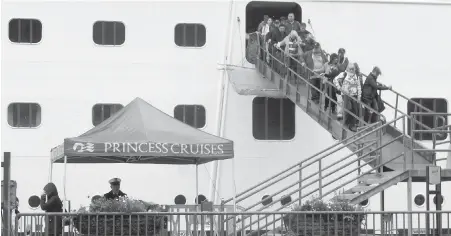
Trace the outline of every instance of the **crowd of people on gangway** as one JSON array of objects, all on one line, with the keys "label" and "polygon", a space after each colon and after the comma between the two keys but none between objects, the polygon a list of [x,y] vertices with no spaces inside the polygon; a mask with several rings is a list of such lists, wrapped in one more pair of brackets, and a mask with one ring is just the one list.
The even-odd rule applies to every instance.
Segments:
[{"label": "crowd of people on gangway", "polygon": [[[265,15],[257,30],[261,49],[260,58],[270,64],[276,72],[285,75],[288,68],[299,73],[312,84],[311,89],[311,101],[320,105],[321,91],[327,95],[324,99],[324,111],[328,109],[339,120],[343,120],[350,130],[356,132],[359,125],[380,121],[379,113],[384,110],[384,104],[379,95],[377,90],[387,90],[392,88],[376,81],[382,73],[379,67],[375,66],[367,77],[362,74],[357,63],[348,61],[345,48],[338,49],[337,53],[328,54],[322,49],[320,44],[306,28],[307,24],[296,21],[294,13],[289,13],[287,17],[282,17],[275,19]],[[294,76],[294,83],[301,82],[299,76]],[[360,122],[356,117],[360,117],[364,122]],[[362,104],[367,104],[364,108]],[[343,112],[344,108],[348,112]],[[374,111],[367,108],[371,107]]]}]

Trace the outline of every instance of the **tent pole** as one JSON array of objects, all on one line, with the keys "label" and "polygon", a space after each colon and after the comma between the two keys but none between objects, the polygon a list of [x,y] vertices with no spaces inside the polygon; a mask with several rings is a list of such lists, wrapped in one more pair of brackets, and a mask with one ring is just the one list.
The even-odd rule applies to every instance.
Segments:
[{"label": "tent pole", "polygon": [[53,170],[53,161],[51,156],[49,166],[49,179],[48,181],[49,183],[52,182]]},{"label": "tent pole", "polygon": [[236,159],[232,158],[232,176],[233,198],[233,212],[236,212],[236,190],[235,173],[235,160]]},{"label": "tent pole", "polygon": [[195,196],[196,201],[195,204],[197,205],[199,200],[198,197],[199,197],[198,184],[198,179],[199,181],[198,176],[198,165],[196,162],[196,198]]},{"label": "tent pole", "polygon": [[64,166],[63,181],[63,189],[64,197],[63,202],[65,203],[67,199],[66,196],[66,181],[67,177],[66,179],[67,173],[67,157],[65,154],[64,159]]}]

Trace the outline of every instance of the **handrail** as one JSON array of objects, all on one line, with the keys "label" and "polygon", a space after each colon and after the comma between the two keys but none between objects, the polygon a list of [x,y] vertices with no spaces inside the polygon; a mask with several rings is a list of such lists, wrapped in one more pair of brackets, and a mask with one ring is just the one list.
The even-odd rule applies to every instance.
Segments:
[{"label": "handrail", "polygon": [[[261,211],[281,201],[283,197],[290,196],[301,190],[318,182],[320,182],[320,186],[319,186],[310,192],[293,200],[288,204],[281,207],[276,210],[277,211],[286,207],[305,197],[310,195],[315,192],[320,191],[319,189],[329,185],[335,182],[334,179],[322,186],[320,180],[329,176],[336,172],[331,170],[329,173],[324,176],[321,176],[321,179],[315,179],[306,184],[301,185],[300,187],[292,191],[267,205],[266,205],[256,211]],[[302,179],[270,196],[268,197],[273,197],[303,181],[307,180],[321,172],[330,168],[356,154],[374,144],[371,144],[359,149],[350,154],[343,158],[331,164],[325,168],[318,171],[310,175],[306,178],[302,178]],[[343,177],[348,175],[356,170],[370,164],[366,162],[362,165],[360,165],[360,161],[372,152],[368,152],[363,155],[357,156],[359,157],[354,160],[349,161],[337,168],[338,170],[357,162],[359,163],[359,166],[335,179],[340,179]],[[373,152],[381,150],[387,146],[400,139],[404,139],[405,134],[401,134],[401,135],[382,145],[382,142]],[[376,128],[365,134],[366,135],[373,133],[375,133],[400,119],[405,119],[405,115],[398,118]],[[382,166],[400,157],[401,156],[405,156],[405,152],[404,152],[396,157],[382,163],[372,168],[370,171],[379,169]],[[265,199],[263,199],[255,204],[245,209],[245,211],[249,210],[261,203],[265,201]],[[322,161],[324,157],[320,158],[313,161],[308,165]],[[340,188],[345,185],[350,183],[352,180],[346,183],[339,186]],[[330,191],[325,194],[320,197],[323,197],[328,195],[332,192]],[[246,227],[248,227],[256,223],[255,221]],[[352,179],[354,180],[360,177],[360,175]],[[247,218],[243,218],[242,221],[243,221]],[[368,171],[363,174],[370,172]],[[333,153],[332,151],[329,155]]]},{"label": "handrail", "polygon": [[[343,187],[364,175],[371,173],[371,171],[377,170],[383,166],[402,156],[406,155],[403,151],[402,153],[384,162],[377,165],[369,170],[358,176],[356,176],[331,190],[322,196],[323,197],[327,196],[337,190]],[[317,188],[293,200],[289,203],[276,209],[275,211],[278,211],[287,207],[291,205],[300,199],[302,199],[318,191],[320,187],[328,186],[336,181],[330,181],[324,185]],[[366,162],[358,166],[336,178],[336,179],[340,179],[365,166],[370,164]],[[296,189],[286,195],[290,196],[320,180],[315,180],[317,181],[312,181],[298,189]],[[389,142],[385,144],[376,150],[381,149],[399,139],[404,137],[404,135],[400,135]],[[362,156],[361,156],[354,160],[349,163],[346,163],[347,166],[362,159],[370,153],[368,153]],[[258,222],[259,221],[254,221],[245,227],[245,228],[249,227]],[[273,205],[276,202],[280,201],[281,199],[276,200],[278,201],[274,201],[269,205]],[[265,208],[261,208],[256,211],[262,211]],[[326,177],[334,173],[332,172],[325,176]],[[245,218],[241,219],[244,221]]]},{"label": "handrail", "polygon": [[[405,153],[404,152],[382,163],[363,173],[362,175],[368,174],[377,169],[391,162],[400,157],[405,155]],[[326,196],[340,188],[358,179],[361,176],[358,176],[351,179],[327,193],[323,196]],[[266,217],[260,218],[256,221],[250,223],[246,226],[241,229],[244,229],[250,227],[256,223],[257,223],[263,219],[268,218],[268,216],[264,216]],[[275,219],[263,226],[258,228],[263,228],[281,219],[283,217],[278,217],[280,218]],[[316,189],[301,197],[302,198],[306,197],[315,192],[318,189]],[[364,163],[364,164],[353,169],[352,171],[354,171],[359,168],[361,168],[366,165],[368,165],[368,163]],[[277,212],[282,209],[287,207],[287,205],[286,205],[275,210],[275,212]],[[288,205],[290,205],[300,199],[298,198],[289,203]],[[244,221],[245,217],[241,220]],[[349,174],[349,173],[350,172],[346,173]],[[405,135],[400,135],[403,136]]]},{"label": "handrail", "polygon": [[[298,183],[303,181],[304,179],[308,179],[319,173],[323,170],[329,169],[329,168],[333,166],[334,165],[330,165],[326,168],[320,170],[311,175],[307,178],[305,178],[286,188],[277,193],[270,196],[271,197],[272,197],[284,191]],[[369,152],[365,154],[357,158],[357,159],[346,163],[337,168],[339,170],[354,163],[355,162],[362,159],[370,154],[370,152]],[[350,154],[334,163],[332,164],[337,164],[345,160],[359,152],[368,147],[364,147],[364,148],[358,150]],[[376,151],[380,150],[396,141],[404,135],[400,135],[389,142],[382,145],[375,150]],[[306,185],[303,185],[302,188],[294,190],[288,194],[286,195],[291,195],[302,189],[311,185],[321,180],[319,179],[318,179],[311,182]],[[274,201],[271,203],[258,210],[259,211],[269,207],[281,200],[280,198],[278,201]],[[248,210],[253,207],[263,202],[264,202],[264,198],[263,200],[249,207],[245,209]],[[333,174],[335,172],[330,172],[330,173],[322,177],[325,178]],[[357,169],[353,169],[353,170],[349,172],[348,171],[346,175],[351,173],[355,171]],[[327,186],[329,184],[320,186],[321,187]],[[341,179],[339,178],[346,176],[344,175],[336,179]],[[294,202],[299,199],[291,201]],[[317,189],[313,192],[315,192],[319,189]],[[322,197],[323,197],[327,195],[323,195]],[[369,163],[365,163],[365,165],[367,164]]]},{"label": "handrail", "polygon": [[[284,57],[287,57],[295,61],[300,66],[305,70],[309,72],[314,74],[318,78],[323,79],[323,83],[327,84],[333,87],[338,90],[336,86],[328,81],[327,78],[315,72],[309,68],[305,66],[303,66],[299,60],[295,58],[291,55],[286,55],[286,53],[277,47],[276,50],[280,51]],[[327,94],[323,93],[322,88],[317,88],[310,83],[309,78],[305,79],[300,75],[287,66],[287,69],[293,73],[296,76],[302,80],[309,85],[308,87],[312,88],[317,91],[323,96],[328,97],[329,101],[334,103],[338,106],[340,106],[337,101],[333,99]],[[259,53],[263,51],[273,59],[277,61],[283,65],[286,63],[280,61],[274,56],[265,49],[267,48],[262,48],[260,42],[260,33],[256,31]],[[355,101],[360,105],[379,115],[379,116],[383,116],[379,112],[374,110],[373,108],[357,99],[353,97],[345,93],[347,92],[341,92],[346,95],[352,100]],[[352,116],[361,122],[365,124],[370,124],[364,121],[361,117],[357,116],[351,112],[343,105],[341,105],[342,109],[347,112],[347,114]],[[259,55],[257,60],[261,60]]]},{"label": "handrail", "polygon": [[[380,122],[376,122],[376,123],[371,124],[366,127],[363,129],[357,132],[353,135],[333,145],[328,147],[317,153],[295,164],[268,178],[255,185],[244,191],[236,195],[235,197],[239,197],[260,186],[272,180],[289,171],[322,154],[342,144],[344,144],[353,139],[356,137],[358,138],[355,141],[362,139],[371,134],[371,132],[367,133],[362,136],[359,136],[364,133],[368,130],[380,124]],[[320,158],[322,158],[338,151],[345,148],[346,146],[347,145],[343,145],[343,146],[337,149],[332,151],[326,155]],[[224,201],[223,200],[223,204],[227,203],[233,200],[233,198],[230,198]],[[403,118],[403,116],[402,116],[397,119],[398,120]],[[382,127],[385,127],[386,123],[385,125]]]},{"label": "handrail", "polygon": [[[393,89],[386,90],[392,92],[396,95],[396,99],[398,102],[398,97],[404,98],[404,99],[418,107],[428,112],[433,112],[433,111],[414,101],[410,99],[398,92]],[[307,67],[301,65],[300,61],[288,54],[288,57],[292,59],[298,63],[298,66],[300,66],[308,71],[318,77],[322,79],[324,83],[329,85],[336,89],[335,84],[329,82],[326,78],[311,70]],[[308,81],[288,67],[288,69],[292,72],[298,77],[308,83],[311,88],[320,92],[320,94],[324,96],[329,99],[329,102],[332,102],[338,105],[340,105],[326,94],[323,94],[322,91],[314,86]],[[263,50],[267,54],[274,60],[274,59],[283,65],[286,64],[276,58],[264,48],[261,47],[260,40],[260,33],[256,32],[258,44],[259,54]],[[347,96],[356,101],[361,105],[368,109],[372,112],[377,114],[380,116],[384,116],[380,112],[376,111],[363,102],[359,101],[351,96]],[[397,116],[397,112],[401,112],[403,115],[407,115],[408,119],[412,120],[412,117],[398,109],[397,107],[394,107],[386,101],[382,100],[384,104],[388,105],[395,110],[395,119]],[[427,129],[432,129],[432,128],[422,123],[419,123],[420,126]],[[352,112],[347,112],[352,116],[356,118],[360,121],[363,121],[358,117],[355,117]],[[275,48],[279,51],[285,56],[286,56],[285,52],[278,48]],[[361,76],[367,77],[367,75],[360,73]],[[440,117],[445,124],[444,118]],[[257,60],[261,60],[258,55]],[[399,105],[397,101],[396,106]],[[396,122],[394,126],[396,128]]]},{"label": "handrail", "polygon": [[[336,149],[334,148],[342,144],[345,144],[351,140],[354,142],[363,139],[368,136],[378,131],[399,120],[404,118],[406,116],[400,116],[398,118],[378,127],[373,130],[366,132],[370,129],[381,124],[378,122],[369,125],[364,129],[357,132],[352,136],[341,141],[299,162],[266,179],[244,191],[240,193],[235,196],[236,198],[241,197],[242,198],[236,199],[237,203],[243,200],[280,181],[290,176],[296,172],[315,163],[336,152],[347,147],[344,145]],[[314,158],[330,150],[331,151],[323,155],[317,159],[311,162],[307,166],[302,164],[309,162]],[[242,196],[247,193],[265,184],[266,185],[249,194],[243,197]],[[274,179],[291,170],[291,172],[282,177],[275,180]],[[234,198],[230,198],[221,203],[224,204],[230,202]],[[366,146],[369,147],[374,144]],[[300,168],[299,166],[304,166]]]},{"label": "handrail", "polygon": [[[406,100],[407,100],[408,103],[412,103],[415,107],[418,107],[426,111],[426,113],[433,113],[435,112],[431,110],[424,106],[419,103],[418,103],[413,100],[408,98],[402,94],[392,88],[386,91],[392,91],[396,96],[396,107],[398,103],[398,97],[400,97]],[[411,119],[413,122],[412,116],[406,113],[405,113],[384,100],[382,100],[385,105],[387,105],[395,110],[395,119],[397,116],[397,112],[399,112],[404,115],[407,115],[408,119]],[[427,129],[444,128],[442,127],[437,127],[433,128],[426,125],[426,124],[419,122],[415,122],[418,124],[422,127]],[[368,77],[366,74],[362,73],[360,73],[364,78]],[[442,120],[445,125],[445,119],[442,117],[437,117]]]},{"label": "handrail", "polygon": [[[269,198],[273,197],[303,181],[307,180],[313,177],[319,173],[330,168],[356,154],[368,148],[374,144],[372,143],[367,145],[340,159],[320,170],[284,188],[269,196]],[[377,128],[366,133],[362,138],[371,134],[377,132],[400,119],[404,119],[404,116],[403,116],[396,119],[378,127]],[[306,165],[302,165],[301,169],[302,169],[315,163],[321,162],[326,157],[331,154],[341,149],[337,149],[320,158],[315,159]],[[320,181],[322,181],[318,179],[316,179],[289,193],[288,195],[291,195],[311,185]],[[362,155],[355,160],[346,163],[338,168],[339,169],[343,168],[350,165],[357,161],[359,161],[370,154],[372,152],[367,152],[366,154]],[[376,150],[372,150],[375,152],[391,144],[400,138],[405,137],[402,135],[398,137],[383,145],[381,144]],[[247,196],[243,197],[245,198],[249,197],[267,187],[281,180],[279,179],[274,182],[261,188]],[[244,209],[246,212],[261,203],[265,201],[263,198],[262,200]],[[280,200],[279,200],[271,203],[257,210],[260,211],[271,206]],[[300,170],[296,170],[291,172],[288,176],[284,176],[283,179]],[[330,173],[324,176],[323,175],[323,179],[329,176],[335,172],[330,172]],[[244,192],[249,192],[252,188],[251,189]],[[314,157],[312,157],[307,160],[310,160]],[[318,186],[321,188],[324,186]],[[294,167],[299,165],[295,165]]]}]

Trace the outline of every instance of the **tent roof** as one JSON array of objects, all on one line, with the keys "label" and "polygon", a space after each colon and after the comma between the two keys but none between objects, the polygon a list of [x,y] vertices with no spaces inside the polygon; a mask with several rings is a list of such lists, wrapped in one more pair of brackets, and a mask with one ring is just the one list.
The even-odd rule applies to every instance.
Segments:
[{"label": "tent roof", "polygon": [[232,141],[215,136],[190,126],[174,118],[159,110],[140,98],[136,98],[132,102],[103,122],[80,136],[72,138],[66,138],[63,144],[51,150],[52,162],[64,163],[64,155],[67,159],[67,163],[142,163],[165,164],[201,164],[216,160],[220,160],[232,158],[234,154]]}]

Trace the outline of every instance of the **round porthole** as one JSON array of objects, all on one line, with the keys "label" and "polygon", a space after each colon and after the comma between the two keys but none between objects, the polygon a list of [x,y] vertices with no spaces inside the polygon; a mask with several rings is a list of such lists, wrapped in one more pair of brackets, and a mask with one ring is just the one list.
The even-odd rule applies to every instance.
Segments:
[{"label": "round porthole", "polygon": [[[444,199],[445,198],[441,195],[438,195],[440,202],[439,200],[440,205],[443,205]],[[433,201],[434,204],[437,205],[437,196],[434,196]]]},{"label": "round porthole", "polygon": [[364,200],[358,204],[362,207],[367,207],[369,204],[369,200],[367,199],[365,200]]},{"label": "round porthole", "polygon": [[414,198],[414,202],[417,207],[421,207],[425,204],[425,200],[426,200],[424,195],[422,194],[417,194]]},{"label": "round porthole", "polygon": [[30,207],[35,209],[36,208],[40,206],[40,198],[36,195],[32,195],[34,196],[30,196],[28,200],[28,203]]},{"label": "round porthole", "polygon": [[195,199],[195,201],[197,204],[201,204],[203,202],[207,200],[205,196],[201,194],[200,195],[199,193],[198,198]]},{"label": "round porthole", "polygon": [[273,201],[272,197],[269,196],[271,195],[264,195],[262,198],[262,202],[263,200],[262,205],[265,206],[266,206],[272,203]]},{"label": "round porthole", "polygon": [[286,196],[282,197],[281,201],[281,205],[284,206],[290,203],[292,200],[291,196]]},{"label": "round porthole", "polygon": [[174,203],[177,205],[185,205],[186,203],[186,198],[185,196],[180,194],[181,195],[177,195],[174,200]]}]

